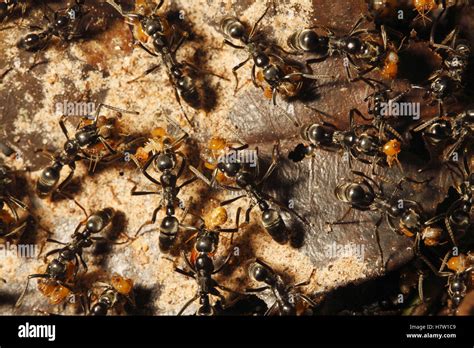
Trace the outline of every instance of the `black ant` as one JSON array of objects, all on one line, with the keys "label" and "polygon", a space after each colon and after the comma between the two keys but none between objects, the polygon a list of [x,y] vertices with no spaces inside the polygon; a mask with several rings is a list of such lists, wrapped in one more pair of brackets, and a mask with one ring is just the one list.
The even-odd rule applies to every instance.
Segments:
[{"label": "black ant", "polygon": [[0,22],[5,21],[8,17],[16,8],[20,7],[23,15],[26,11],[26,6],[27,8],[26,0],[3,0],[1,1],[0,2]]},{"label": "black ant", "polygon": [[196,280],[198,287],[198,291],[196,295],[183,306],[177,315],[182,315],[188,306],[199,298],[200,306],[197,312],[198,315],[211,315],[216,314],[216,308],[210,302],[210,295],[219,297],[221,305],[226,301],[218,289],[234,293],[236,292],[217,283],[212,277],[215,274],[219,273],[228,263],[232,255],[231,251],[221,265],[216,268],[212,257],[214,256],[218,246],[219,238],[219,234],[225,232],[234,234],[239,231],[239,227],[240,207],[237,211],[236,216],[236,224],[235,228],[222,228],[219,226],[227,221],[227,213],[223,207],[215,208],[206,220],[200,217],[201,223],[200,227],[184,226],[187,231],[196,231],[196,238],[193,251],[189,260],[183,250],[183,257],[190,271],[177,268],[174,271]]},{"label": "black ant", "polygon": [[[155,57],[161,57],[163,65],[165,66],[168,77],[173,86],[176,99],[189,125],[193,128],[193,124],[182,107],[181,98],[189,105],[194,108],[199,107],[201,102],[199,92],[194,81],[185,70],[186,66],[198,71],[199,69],[186,62],[178,62],[176,59],[176,53],[188,36],[187,32],[181,34],[174,25],[170,25],[166,19],[158,15],[157,12],[163,4],[165,0],[160,0],[154,9],[151,15],[144,15],[132,12],[124,12],[120,6],[116,4],[114,0],[106,0],[112,6],[131,24],[138,28],[139,36],[138,45],[149,54]],[[162,65],[158,64],[149,68],[139,77],[129,82],[133,82],[157,70]],[[152,40],[153,51],[144,44],[149,39]]]},{"label": "black ant", "polygon": [[[455,310],[459,305],[466,294],[468,288],[471,284],[471,274],[474,269],[474,260],[472,259],[472,255],[460,254],[458,256],[454,256],[445,262],[446,258],[445,256],[441,267],[437,275],[448,277],[448,294],[452,302],[451,309]],[[443,271],[446,265],[452,271]]]},{"label": "black ant", "polygon": [[306,302],[312,309],[318,305],[307,296],[295,289],[309,285],[311,279],[314,273],[314,269],[307,281],[289,285],[284,282],[281,276],[262,260],[257,259],[248,266],[248,273],[252,280],[253,280],[267,284],[265,286],[257,288],[249,288],[244,291],[247,293],[258,293],[267,290],[271,290],[276,300],[268,309],[264,315],[271,315],[277,308],[280,315],[297,315],[298,303],[298,299]]},{"label": "black ant", "polygon": [[[182,207],[183,203],[178,197],[180,190],[184,187],[195,181],[196,177],[191,178],[178,185],[177,184],[178,179],[182,176],[186,167],[186,158],[183,153],[178,150],[189,135],[185,133],[175,140],[163,133],[159,144],[152,142],[151,154],[141,170],[147,179],[161,188],[161,190],[151,191],[138,191],[132,190],[132,195],[151,195],[149,194],[161,195],[161,199],[158,207],[154,210],[151,221],[152,225],[156,222],[157,216],[163,206],[166,210],[166,215],[162,220],[160,226],[159,246],[161,251],[168,252],[173,245],[179,230],[179,222],[175,215],[175,209],[176,205]],[[148,168],[152,165],[160,175],[160,180],[156,179],[148,173]],[[182,158],[178,169],[178,157]],[[140,166],[138,161],[133,155],[132,159],[137,160],[137,164]],[[137,236],[140,231],[141,227],[136,234]]]},{"label": "black ant", "polygon": [[441,115],[430,120],[424,122],[412,130],[415,132],[421,132],[425,140],[429,145],[434,146],[447,141],[452,141],[454,142],[447,153],[443,156],[445,160],[451,160],[454,153],[462,152],[465,148],[469,141],[474,135],[474,109],[469,109],[453,116],[446,115],[446,116]]},{"label": "black ant", "polygon": [[20,39],[18,43],[18,47],[27,51],[39,51],[45,48],[53,37],[57,37],[64,42],[72,41],[83,36],[87,29],[83,27],[82,21],[87,13],[83,7],[85,0],[75,0],[74,5],[68,7],[54,12],[54,17],[52,22],[46,17],[50,23],[43,29],[40,27],[35,26],[31,27],[34,29],[43,30],[35,33],[31,33]]},{"label": "black ant", "polygon": [[289,154],[289,158],[296,162],[303,160],[307,156],[313,156],[318,147],[331,151],[344,150],[347,157],[350,169],[352,166],[352,159],[354,158],[363,163],[372,164],[372,169],[375,170],[375,164],[380,164],[384,160],[391,167],[394,162],[399,164],[398,155],[401,151],[401,142],[397,139],[391,139],[383,144],[380,135],[380,127],[378,128],[373,125],[355,125],[355,115],[365,118],[359,110],[355,109],[351,109],[349,113],[349,129],[345,131],[340,130],[333,124],[323,121],[314,123],[304,126],[301,130],[302,139],[310,143],[308,145],[300,144]]},{"label": "black ant", "polygon": [[380,81],[360,76],[360,79],[367,83],[370,87],[374,89],[374,92],[366,97],[364,101],[368,103],[368,112],[373,118],[366,118],[361,112],[357,113],[358,116],[367,121],[371,121],[372,125],[378,129],[379,129],[379,139],[386,139],[388,134],[400,141],[403,142],[404,140],[400,133],[392,126],[388,122],[390,107],[404,97],[409,91],[409,90],[399,93],[393,97],[389,95],[392,91],[386,84]]},{"label": "black ant", "polygon": [[[245,49],[248,53],[247,59],[235,66],[232,70],[236,83],[234,92],[238,91],[238,81],[237,70],[244,66],[248,62],[252,59],[253,63],[251,73],[252,82],[256,88],[260,88],[264,90],[265,96],[272,99],[274,105],[276,105],[276,97],[278,93],[287,97],[293,97],[297,96],[303,87],[304,79],[310,79],[315,80],[323,76],[318,76],[306,73],[300,71],[300,67],[292,63],[273,52],[269,52],[268,46],[275,47],[284,52],[282,48],[274,44],[267,44],[261,41],[257,34],[257,27],[266,15],[271,6],[270,4],[266,9],[262,16],[256,21],[249,33],[244,25],[238,18],[231,16],[225,17],[221,22],[220,26],[221,30],[226,37],[224,43],[236,49]],[[267,83],[269,87],[263,87],[258,83],[263,82]],[[237,40],[241,44],[235,44],[230,40]],[[257,74],[256,68],[260,69]]]},{"label": "black ant", "polygon": [[349,81],[354,81],[349,68],[351,66],[355,68],[359,76],[363,76],[375,69],[380,67],[382,76],[392,79],[396,77],[398,70],[398,59],[397,49],[393,48],[388,40],[386,31],[383,25],[381,27],[381,43],[379,38],[374,38],[369,30],[359,28],[365,17],[361,16],[356,22],[347,35],[341,36],[335,35],[330,29],[323,27],[326,32],[326,36],[320,35],[313,29],[321,28],[318,25],[311,28],[300,30],[292,34],[287,41],[289,47],[294,50],[296,54],[312,53],[321,57],[308,59],[307,64],[317,63],[325,60],[335,53],[341,54],[345,61],[344,65],[346,74]]},{"label": "black ant", "polygon": [[[276,242],[280,244],[285,244],[288,240],[288,230],[283,220],[279,211],[271,208],[270,202],[275,204],[284,210],[293,214],[306,224],[310,225],[305,219],[295,212],[262,191],[261,187],[266,180],[273,172],[277,166],[279,155],[279,144],[275,144],[273,150],[272,161],[265,174],[259,179],[258,153],[255,165],[256,169],[255,171],[249,163],[244,163],[234,158],[222,158],[213,173],[211,181],[197,169],[193,166],[189,166],[190,170],[198,177],[210,186],[214,187],[216,183],[216,176],[219,171],[223,173],[226,177],[233,179],[237,186],[233,186],[217,183],[217,186],[233,192],[244,191],[244,194],[238,196],[225,201],[221,202],[221,206],[232,203],[242,198],[247,197],[251,200],[250,205],[245,214],[245,223],[249,223],[251,210],[257,205],[261,212],[261,221],[265,229]],[[240,149],[232,149],[233,154],[239,153]]]},{"label": "black ant", "polygon": [[[102,107],[122,113],[138,114],[137,112],[124,110],[100,103],[99,104],[91,121],[89,124],[85,124],[76,131],[74,138],[70,138],[65,123],[65,115],[60,119],[59,124],[66,138],[63,151],[57,153],[53,155],[46,151],[42,151],[51,157],[52,162],[48,167],[44,168],[36,184],[36,191],[41,198],[46,197],[54,192],[58,193],[69,198],[63,191],[73,178],[76,166],[76,162],[80,160],[98,161],[98,158],[93,159],[87,150],[98,144],[102,144],[107,151],[114,157],[118,154],[107,141],[107,137],[111,135],[111,124],[107,122],[99,125],[99,121],[103,121],[99,116]],[[71,170],[67,177],[59,184],[61,171],[64,166],[68,166]],[[103,161],[108,161],[104,157]]]},{"label": "black ant", "polygon": [[474,173],[471,172],[468,162],[467,156],[463,156],[463,165],[462,169],[458,167],[456,168],[460,169],[462,180],[461,184],[454,186],[459,196],[457,200],[451,204],[446,213],[441,214],[431,219],[431,222],[435,222],[440,220],[444,220],[444,223],[454,246],[457,246],[454,230],[454,228],[464,230],[468,229],[471,224],[471,212],[474,202]]},{"label": "black ant", "polygon": [[443,65],[440,69],[436,71],[428,78],[429,86],[412,85],[412,87],[418,89],[422,89],[426,91],[425,97],[438,102],[439,110],[439,115],[443,115],[443,105],[444,101],[451,97],[455,97],[462,89],[464,85],[466,72],[470,57],[472,53],[472,49],[468,41],[464,40],[457,40],[458,32],[458,27],[448,34],[441,44],[434,43],[434,35],[437,25],[437,21],[445,11],[443,10],[437,18],[432,28],[430,38],[430,45],[437,50],[440,49],[446,51],[446,56],[443,61]]},{"label": "black ant", "polygon": [[341,218],[330,225],[352,223],[344,221],[345,217],[349,214],[352,209],[363,211],[377,211],[381,213],[380,217],[376,223],[376,236],[383,265],[383,254],[378,233],[378,229],[384,217],[390,229],[395,232],[410,237],[416,236],[416,244],[419,241],[426,225],[423,215],[423,209],[419,203],[412,200],[402,199],[394,200],[395,195],[403,181],[410,181],[418,184],[430,182],[431,178],[421,182],[405,177],[400,180],[390,198],[386,199],[382,186],[360,171],[352,171],[356,178],[349,180],[345,180],[337,185],[334,191],[336,198],[340,201],[351,206]]},{"label": "black ant", "polygon": [[[474,260],[471,253],[464,254],[463,252],[450,257],[452,251],[447,252],[438,271],[429,260],[424,260],[426,264],[430,267],[434,274],[440,277],[447,277],[447,291],[450,299],[449,308],[451,314],[455,314],[456,309],[460,304],[465,296],[469,288],[472,284],[472,272],[474,269]],[[446,266],[449,270],[445,270]]]},{"label": "black ant", "polygon": [[27,291],[30,280],[34,278],[38,278],[43,279],[38,282],[38,289],[54,304],[59,304],[67,297],[74,292],[70,285],[75,281],[81,264],[87,273],[87,265],[83,259],[83,249],[91,247],[95,241],[106,239],[93,236],[109,226],[115,213],[112,208],[106,208],[92,214],[84,221],[79,224],[71,237],[72,239],[69,243],[65,243],[52,239],[48,239],[47,241],[65,245],[64,247],[52,250],[45,255],[45,259],[52,254],[58,254],[57,257],[48,263],[45,273],[31,274],[28,276],[26,285],[15,306],[20,306]]},{"label": "black ant", "polygon": [[[27,226],[27,222],[26,220],[20,223],[20,219],[17,208],[21,209],[28,212],[29,210],[26,204],[12,195],[11,190],[11,186],[15,181],[14,172],[10,168],[3,164],[0,164],[0,233],[0,237],[5,238],[22,233]],[[9,210],[5,209],[6,206]]]},{"label": "black ant", "polygon": [[[94,289],[102,288],[101,294],[95,294],[93,290],[88,291],[89,314],[93,316],[105,316],[111,310],[120,306],[122,306],[126,303],[129,303],[133,306],[135,306],[135,301],[133,293],[133,280],[121,276],[117,274],[113,274],[111,278],[110,284],[101,282],[94,283]],[[95,303],[90,307],[91,302]]]}]

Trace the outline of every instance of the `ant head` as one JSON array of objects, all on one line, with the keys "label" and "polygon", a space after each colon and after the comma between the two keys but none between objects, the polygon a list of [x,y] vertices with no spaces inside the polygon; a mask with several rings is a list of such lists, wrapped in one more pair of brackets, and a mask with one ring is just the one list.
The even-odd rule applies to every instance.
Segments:
[{"label": "ant head", "polygon": [[68,26],[70,22],[70,18],[66,16],[58,16],[55,18],[54,25],[55,27],[59,29],[60,29],[64,28]]},{"label": "ant head", "polygon": [[420,216],[415,210],[411,209],[409,209],[402,217],[400,222],[408,229],[411,230],[416,229],[420,226],[421,222],[420,220]]},{"label": "ant head", "polygon": [[268,55],[263,52],[259,52],[253,57],[255,64],[257,67],[262,68],[267,67],[270,62]]},{"label": "ant head", "polygon": [[156,157],[155,162],[156,168],[160,171],[164,172],[162,171],[173,169],[176,165],[176,161],[174,157],[171,153],[163,152]]},{"label": "ant head", "polygon": [[356,37],[349,37],[343,40],[343,46],[346,52],[350,54],[354,54],[362,50],[362,43],[360,39]]},{"label": "ant head", "polygon": [[198,236],[196,241],[195,248],[197,252],[201,253],[205,253],[207,254],[215,252],[218,242],[218,233],[211,232],[207,232]]},{"label": "ant head", "polygon": [[218,165],[217,166],[219,170],[229,177],[235,177],[239,171],[240,171],[241,167],[240,163],[236,162],[219,161]]},{"label": "ant head", "polygon": [[443,98],[448,92],[449,87],[450,89],[451,83],[450,79],[446,76],[440,76],[433,81],[431,85],[431,89],[433,93],[435,93],[438,98]]},{"label": "ant head", "polygon": [[140,21],[142,27],[144,32],[149,36],[153,36],[156,34],[161,34],[163,31],[163,26],[159,17],[153,16],[151,17],[143,17]]},{"label": "ant head", "polygon": [[470,44],[462,42],[464,43],[460,43],[456,46],[455,50],[457,53],[465,58],[469,57],[471,53],[471,49]]},{"label": "ant head", "polygon": [[77,153],[79,150],[79,146],[77,142],[73,140],[67,140],[64,145],[64,150],[68,155],[72,155],[77,154]]}]

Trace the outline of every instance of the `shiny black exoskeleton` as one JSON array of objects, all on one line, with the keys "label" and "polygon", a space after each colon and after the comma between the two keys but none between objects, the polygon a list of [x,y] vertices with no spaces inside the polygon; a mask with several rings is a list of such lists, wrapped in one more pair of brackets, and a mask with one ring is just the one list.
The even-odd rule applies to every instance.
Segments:
[{"label": "shiny black exoskeleton", "polygon": [[44,30],[35,33],[31,33],[20,39],[18,43],[18,47],[25,50],[34,52],[45,48],[53,37],[57,37],[64,42],[68,42],[83,37],[85,30],[82,22],[86,13],[84,6],[84,0],[75,0],[75,4],[65,9],[62,9],[54,12],[54,18]]},{"label": "shiny black exoskeleton", "polygon": [[[185,132],[181,137],[173,141],[169,138],[163,139],[163,148],[149,157],[142,169],[142,173],[153,183],[161,187],[161,191],[132,191],[132,195],[142,195],[157,194],[161,195],[159,206],[154,210],[151,222],[154,224],[161,209],[165,207],[165,216],[160,223],[159,248],[164,252],[168,252],[173,245],[179,231],[180,224],[175,214],[175,208],[177,205],[182,206],[182,202],[178,197],[180,190],[185,186],[196,180],[195,176],[178,185],[177,180],[183,175],[186,164],[186,159],[182,153],[177,150],[188,136]],[[152,164],[154,168],[160,175],[159,181],[148,173],[148,169]],[[181,157],[181,163],[178,169],[178,157]]]},{"label": "shiny black exoskeleton", "polygon": [[[64,195],[63,189],[68,185],[73,178],[77,162],[81,160],[93,161],[84,150],[94,145],[101,143],[111,155],[115,155],[116,151],[109,145],[106,139],[106,135],[110,130],[105,131],[96,123],[98,122],[101,108],[103,107],[123,113],[137,113],[120,109],[104,104],[99,104],[91,123],[83,126],[76,131],[73,138],[70,137],[65,124],[65,116],[62,117],[59,122],[61,129],[67,139],[65,143],[62,151],[50,156],[52,160],[51,164],[43,170],[36,184],[36,191],[39,196],[43,198],[55,192]],[[64,166],[68,166],[71,170],[67,177],[58,185],[61,172]],[[108,128],[109,124],[103,127]]]},{"label": "shiny black exoskeleton", "polygon": [[189,64],[178,62],[176,58],[176,53],[189,35],[178,30],[174,25],[170,25],[165,18],[156,13],[163,6],[164,0],[160,0],[153,10],[151,15],[146,16],[138,13],[123,11],[121,7],[116,4],[114,0],[107,0],[108,3],[116,9],[124,18],[132,23],[137,20],[141,29],[151,40],[153,49],[149,48],[140,41],[137,44],[149,54],[155,57],[161,57],[162,63],[153,66],[146,70],[144,74],[130,82],[136,81],[142,77],[151,73],[164,65],[168,76],[175,90],[175,97],[179,104],[188,123],[193,127],[193,123],[182,107],[181,98],[189,105],[194,108],[199,108],[202,102],[200,94],[194,81],[185,70],[185,65],[194,68]]},{"label": "shiny black exoskeleton", "polygon": [[279,315],[297,315],[297,309],[298,301],[302,300],[314,308],[318,305],[307,296],[296,290],[298,288],[309,284],[313,272],[307,281],[296,284],[289,285],[284,282],[281,276],[272,269],[269,265],[258,259],[257,259],[249,265],[248,270],[249,275],[252,280],[265,284],[266,286],[255,289],[246,289],[246,293],[252,293],[261,292],[267,290],[271,290],[276,300],[274,304],[270,306],[265,315],[271,315],[277,308]]},{"label": "shiny black exoskeleton", "polygon": [[20,233],[26,228],[26,222],[20,223],[20,219],[17,208],[28,211],[27,206],[20,200],[13,196],[11,190],[12,186],[15,182],[14,172],[10,168],[3,164],[0,164],[0,212],[7,207],[14,221],[12,222],[0,218],[0,237],[9,237]]},{"label": "shiny black exoskeleton", "polygon": [[[276,104],[276,97],[278,92],[287,97],[293,97],[297,95],[301,89],[305,78],[316,80],[318,76],[305,73],[301,71],[299,67],[289,63],[275,52],[270,52],[269,48],[271,47],[283,50],[281,47],[264,43],[257,35],[257,28],[260,22],[265,16],[270,8],[269,6],[257,21],[249,32],[243,23],[237,18],[229,15],[221,20],[220,28],[225,37],[224,43],[236,49],[245,49],[248,53],[247,59],[235,66],[232,70],[236,83],[235,88],[235,93],[238,89],[238,83],[237,70],[244,66],[251,59],[253,63],[251,73],[252,83],[258,88],[263,88],[259,83],[256,74],[256,68],[261,69],[261,77],[270,87],[272,99],[274,104]],[[240,44],[235,44],[230,40],[236,40]]]},{"label": "shiny black exoskeleton", "polygon": [[[314,54],[320,57],[307,60],[308,63],[314,63],[326,60],[335,53],[342,55],[347,61],[345,65],[346,74],[349,80],[353,80],[348,65],[353,66],[358,72],[358,76],[362,76],[380,66],[387,53],[387,36],[385,32],[384,26],[381,26],[382,45],[369,37],[365,38],[361,36],[371,33],[366,29],[359,28],[365,17],[361,17],[354,25],[348,34],[343,36],[338,36],[327,28],[323,28],[327,32],[326,36],[318,34],[314,28],[300,30],[292,34],[287,41],[289,47],[299,54],[306,53]],[[367,66],[365,70],[360,70]]]},{"label": "shiny black exoskeleton", "polygon": [[[241,162],[234,160],[229,157],[229,160],[224,159],[219,162],[213,176],[213,180],[219,170],[229,178],[234,180],[236,186],[220,185],[225,189],[233,191],[245,191],[243,195],[221,202],[221,206],[229,204],[241,198],[246,197],[250,198],[251,202],[249,207],[246,212],[245,217],[246,224],[250,221],[250,212],[257,205],[261,212],[261,221],[265,229],[275,241],[281,244],[287,243],[289,237],[287,228],[281,216],[280,212],[270,207],[270,201],[280,206],[284,209],[297,215],[297,214],[287,208],[262,191],[261,186],[266,179],[270,176],[276,167],[279,153],[279,146],[275,145],[273,151],[272,163],[260,180],[255,176],[255,172],[252,167],[258,166],[258,164],[241,163]],[[211,186],[214,186],[214,181],[210,181],[195,168],[189,167],[195,174]]]},{"label": "shiny black exoskeleton", "polygon": [[428,84],[423,86],[415,85],[413,87],[418,89],[422,89],[426,91],[425,97],[430,98],[434,102],[438,102],[440,110],[440,115],[444,114],[442,107],[444,102],[448,99],[459,95],[465,85],[466,75],[467,68],[472,55],[472,48],[470,44],[467,40],[458,40],[458,30],[457,28],[447,35],[442,44],[435,44],[434,37],[438,22],[446,9],[443,9],[435,21],[431,30],[430,43],[433,48],[437,50],[442,50],[444,54],[443,64],[441,68],[433,73],[428,79]]},{"label": "shiny black exoskeleton", "polygon": [[[17,302],[16,306],[20,306],[24,296],[27,291],[30,279],[37,278],[41,278],[53,281],[58,284],[66,288],[70,289],[69,283],[73,281],[76,277],[81,264],[87,273],[87,265],[83,259],[83,250],[92,246],[95,240],[101,239],[93,235],[101,232],[110,224],[115,213],[112,208],[106,208],[90,215],[85,222],[81,222],[77,227],[75,231],[71,236],[72,240],[66,244],[49,238],[48,241],[66,245],[62,248],[51,250],[45,256],[45,258],[53,254],[59,254],[56,258],[49,262],[45,273],[36,274],[32,274],[28,276],[26,285],[24,290]],[[73,266],[71,270],[71,262]]]},{"label": "shiny black exoskeleton", "polygon": [[354,119],[355,115],[363,115],[356,109],[351,109],[349,116],[349,130],[340,130],[334,125],[324,121],[308,124],[301,128],[301,136],[308,144],[300,144],[289,154],[289,158],[296,162],[302,161],[306,157],[314,156],[315,152],[318,148],[331,151],[336,151],[343,150],[350,168],[352,168],[352,158],[367,164],[380,164],[386,157],[382,150],[382,143],[377,127],[370,125],[355,125]]},{"label": "shiny black exoskeleton", "polygon": [[474,109],[469,109],[456,115],[447,115],[443,117],[436,117],[421,124],[414,129],[414,132],[422,132],[424,138],[430,145],[435,146],[442,143],[449,142],[452,144],[447,152],[444,156],[444,160],[452,160],[454,153],[460,154],[465,150],[466,146],[474,137]]},{"label": "shiny black exoskeleton", "polygon": [[236,227],[231,229],[224,229],[220,227],[216,227],[210,230],[203,224],[198,228],[187,226],[186,229],[192,231],[197,231],[197,234],[194,246],[195,258],[189,260],[183,251],[183,256],[190,271],[184,270],[176,267],[175,271],[196,280],[198,286],[198,290],[195,296],[185,304],[177,315],[182,315],[188,306],[199,298],[199,308],[196,315],[212,315],[217,314],[215,307],[210,303],[210,295],[217,296],[220,300],[220,305],[224,304],[225,299],[218,289],[233,292],[233,291],[219,284],[213,279],[213,275],[220,272],[226,266],[233,253],[230,253],[219,267],[215,268],[214,262],[212,256],[216,252],[219,240],[219,233],[225,232],[234,233],[239,231],[239,223],[240,209],[238,209],[236,219]]},{"label": "shiny black exoskeleton", "polygon": [[[352,208],[363,211],[380,211],[385,218],[390,228],[394,231],[407,230],[414,234],[421,232],[423,224],[422,211],[421,205],[414,201],[404,199],[393,202],[388,200],[383,193],[382,187],[372,179],[363,173],[356,171],[352,173],[360,178],[345,181],[337,185],[334,191],[336,198],[340,201],[347,204]],[[398,220],[397,224],[394,223],[393,219]]]}]

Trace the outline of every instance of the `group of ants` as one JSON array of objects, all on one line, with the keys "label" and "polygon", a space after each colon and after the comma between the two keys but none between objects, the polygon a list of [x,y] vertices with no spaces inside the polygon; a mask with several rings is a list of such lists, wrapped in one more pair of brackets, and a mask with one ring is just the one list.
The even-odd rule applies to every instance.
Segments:
[{"label": "group of ants", "polygon": [[[426,43],[431,50],[442,58],[442,64],[423,84],[413,85],[407,91],[395,92],[385,82],[367,76],[377,70],[386,81],[397,78],[399,59],[398,52],[418,37],[405,35],[382,22],[397,11],[397,1],[368,1],[369,14],[360,17],[347,34],[340,35],[325,27],[315,26],[297,31],[287,38],[288,49],[267,41],[258,26],[275,4],[271,3],[251,28],[235,16],[225,16],[218,25],[227,46],[248,52],[247,58],[232,69],[238,91],[238,70],[251,61],[251,81],[276,106],[278,97],[293,101],[310,84],[326,76],[313,74],[308,67],[336,56],[343,57],[345,74],[349,83],[364,83],[374,92],[367,96],[368,116],[354,108],[349,112],[349,128],[344,130],[322,119],[301,127],[301,142],[288,155],[293,162],[303,161],[321,149],[341,153],[348,157],[352,175],[334,188],[336,199],[349,207],[347,213],[333,224],[345,223],[344,219],[351,210],[380,212],[376,230],[384,220],[393,232],[412,239],[415,258],[437,276],[447,277],[447,303],[454,314],[471,286],[474,255],[470,251],[470,234],[474,186],[469,147],[474,132],[474,108],[454,113],[445,110],[455,98],[463,94],[471,51],[470,43],[462,38],[457,26],[436,43],[436,28],[448,11],[459,11],[467,4],[450,1],[414,1],[415,19],[431,27]],[[161,14],[162,0],[152,6],[146,0],[136,0],[134,10],[127,11],[114,0],[105,0],[131,27],[135,44],[161,61],[143,73],[150,74],[160,66],[166,71],[178,102],[191,131],[186,131],[172,119],[167,119],[181,132],[175,137],[162,128],[152,129],[150,137],[132,138],[121,133],[118,118],[101,116],[101,110],[108,109],[123,114],[136,112],[100,103],[94,114],[82,118],[73,135],[69,134],[65,115],[60,119],[59,125],[66,138],[63,149],[54,153],[43,151],[51,160],[38,177],[35,190],[40,199],[57,195],[65,196],[86,211],[65,189],[72,180],[78,162],[87,162],[91,173],[97,166],[125,160],[128,153],[141,172],[158,189],[149,191],[132,190],[131,195],[160,195],[150,223],[155,224],[160,213],[165,212],[159,223],[159,248],[165,254],[175,247],[178,234],[184,231],[193,232],[194,247],[190,255],[182,252],[186,267],[174,270],[196,281],[198,289],[194,297],[185,303],[178,314],[182,315],[193,302],[200,300],[196,315],[215,315],[224,311],[226,299],[221,292],[239,293],[218,283],[214,278],[229,262],[232,252],[218,265],[214,259],[221,232],[232,237],[249,223],[252,209],[258,206],[261,225],[275,242],[283,245],[288,243],[289,233],[281,211],[292,214],[309,226],[307,219],[263,191],[263,185],[277,167],[280,154],[279,143],[275,143],[270,164],[263,175],[248,162],[225,160],[248,149],[249,145],[212,137],[201,154],[202,166],[191,165],[182,151],[195,127],[182,104],[183,99],[191,108],[199,108],[200,94],[192,75],[201,72],[195,65],[177,60],[176,54],[189,35]],[[406,176],[397,182],[391,195],[386,194],[383,186],[369,174],[352,169],[354,160],[370,166],[373,176],[378,168],[390,168],[395,165],[404,173],[398,155],[407,146],[405,135],[396,127],[397,118],[384,112],[384,107],[402,100],[413,89],[423,90],[426,102],[438,106],[438,114],[415,125],[410,132],[421,136],[428,147],[438,150],[439,158],[432,158],[419,172],[433,171],[439,165],[449,170],[457,196],[444,211],[429,218],[418,202],[397,196],[404,182],[428,183],[430,179],[421,182]],[[38,279],[38,290],[49,299],[51,304],[60,304],[76,292],[74,288],[81,267],[88,272],[82,253],[100,240],[112,241],[98,235],[111,226],[115,211],[110,207],[89,214],[78,226],[67,243],[52,239],[47,241],[63,245],[46,253],[45,258],[56,255],[47,265],[44,273],[31,274],[16,306],[21,306],[31,279]],[[44,2],[45,11],[55,14],[45,27],[29,26],[33,31],[19,40],[17,47],[30,52],[41,52],[55,41],[69,42],[86,37],[88,24],[83,24],[88,12],[85,0],[75,0],[66,8],[53,10]],[[317,302],[300,290],[309,280],[292,285],[263,260],[256,258],[248,266],[249,277],[263,286],[245,290],[246,295],[270,290],[276,300],[263,314],[296,315],[317,307]],[[125,305],[135,305],[132,280],[114,273],[109,283],[98,282],[94,285],[102,290],[79,295],[85,314],[104,315]],[[17,172],[2,163],[0,167],[0,236],[10,239],[22,234],[28,223],[20,217],[19,210],[29,211],[28,206],[13,194]],[[199,179],[212,188],[237,193],[204,216],[193,213],[179,198],[181,189]],[[24,16],[30,5],[28,1],[4,0],[0,2],[0,19],[7,20],[19,10]],[[241,224],[242,207],[237,209],[234,228],[224,228],[227,218],[225,206],[245,197],[250,201]],[[420,298],[424,302],[422,274],[417,285]],[[200,222],[188,224],[183,221],[190,214]],[[372,20],[377,29],[362,28],[362,24]],[[61,181],[64,166],[70,168],[69,174]],[[181,219],[176,216],[177,206],[184,210]],[[303,65],[291,57],[306,57]],[[314,109],[321,117],[327,113]],[[383,265],[383,254],[379,245]]]}]

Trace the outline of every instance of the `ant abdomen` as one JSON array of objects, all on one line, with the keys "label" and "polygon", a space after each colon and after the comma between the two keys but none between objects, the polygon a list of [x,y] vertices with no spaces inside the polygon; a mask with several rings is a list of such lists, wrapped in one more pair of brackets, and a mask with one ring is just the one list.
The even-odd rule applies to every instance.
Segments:
[{"label": "ant abdomen", "polygon": [[58,182],[60,177],[60,170],[62,169],[55,166],[51,166],[45,168],[42,172],[37,182],[36,189],[37,192],[40,197],[44,197],[50,194]]},{"label": "ant abdomen", "polygon": [[172,216],[167,216],[163,218],[160,226],[159,247],[162,252],[168,252],[173,245],[177,235],[179,228],[179,222],[176,217]]},{"label": "ant abdomen", "polygon": [[112,219],[114,215],[114,210],[111,208],[106,208],[104,209],[99,211],[90,216],[87,220],[86,225],[87,228],[90,232],[95,233],[99,232],[105,228],[110,222]]},{"label": "ant abdomen", "polygon": [[245,27],[236,17],[230,16],[229,17],[225,17],[221,22],[221,29],[224,34],[229,37],[233,39],[242,39],[245,33]]},{"label": "ant abdomen", "polygon": [[30,33],[24,37],[20,39],[20,40],[17,45],[17,47],[26,51],[34,52],[39,50],[44,46],[44,42],[46,38],[46,35],[44,34]]},{"label": "ant abdomen", "polygon": [[328,37],[320,37],[314,30],[308,29],[304,29],[294,33],[288,38],[287,43],[290,48],[296,51],[300,51],[307,52],[323,54],[327,52],[328,48]]},{"label": "ant abdomen", "polygon": [[275,241],[280,244],[285,244],[288,240],[288,235],[287,228],[279,212],[273,209],[268,209],[263,211],[261,216],[263,225],[266,230]]}]

